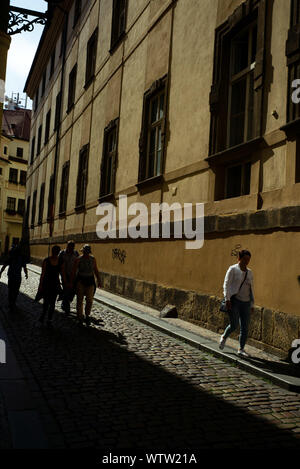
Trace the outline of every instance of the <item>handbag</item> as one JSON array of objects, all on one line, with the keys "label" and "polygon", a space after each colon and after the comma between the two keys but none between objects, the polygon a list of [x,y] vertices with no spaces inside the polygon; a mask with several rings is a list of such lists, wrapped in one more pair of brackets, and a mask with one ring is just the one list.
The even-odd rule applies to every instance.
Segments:
[{"label": "handbag", "polygon": [[[219,310],[222,312],[227,312],[228,314],[229,310],[227,308],[226,304],[226,300],[224,297],[221,302]],[[246,279],[248,273],[248,269],[246,272],[246,274],[241,284],[237,293],[238,294],[242,286]],[[232,299],[235,295],[234,294],[231,298],[231,301]]]}]

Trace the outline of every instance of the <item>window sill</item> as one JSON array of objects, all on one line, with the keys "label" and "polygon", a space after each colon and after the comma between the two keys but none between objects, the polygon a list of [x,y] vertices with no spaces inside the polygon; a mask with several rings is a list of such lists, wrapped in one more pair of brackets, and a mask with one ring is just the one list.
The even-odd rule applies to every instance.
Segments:
[{"label": "window sill", "polygon": [[284,131],[288,139],[291,139],[295,137],[300,134],[300,118],[297,119],[290,122],[289,122],[283,126],[280,127],[280,130]]},{"label": "window sill", "polygon": [[145,188],[157,185],[157,184],[161,184],[164,182],[164,178],[162,174],[155,176],[138,182],[135,186],[137,187],[138,191]]},{"label": "window sill", "polygon": [[213,165],[229,163],[233,161],[239,160],[244,157],[248,157],[250,152],[251,153],[262,147],[266,146],[265,140],[261,137],[256,137],[256,138],[238,145],[228,148],[222,151],[209,156],[204,160]]},{"label": "window sill", "polygon": [[99,204],[100,203],[108,201],[114,202],[116,201],[114,193],[109,193],[111,194],[100,195],[98,199]]},{"label": "window sill", "polygon": [[85,205],[82,205],[75,207],[75,212],[80,213],[85,211]]}]

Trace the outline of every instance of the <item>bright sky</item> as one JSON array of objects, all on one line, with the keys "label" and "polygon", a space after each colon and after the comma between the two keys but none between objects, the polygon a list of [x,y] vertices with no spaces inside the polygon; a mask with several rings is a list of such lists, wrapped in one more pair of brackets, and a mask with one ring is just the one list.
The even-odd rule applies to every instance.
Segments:
[{"label": "bright sky", "polygon": [[[13,35],[9,51],[8,52],[5,89],[5,94],[11,98],[12,93],[20,93],[21,105],[25,105],[25,95],[23,91],[26,80],[43,30],[43,25],[35,25],[33,32],[24,32]],[[43,0],[11,0],[10,2],[11,6],[15,6],[33,10],[45,12],[47,9],[47,3]],[[31,102],[28,98],[27,107],[31,107]]]}]

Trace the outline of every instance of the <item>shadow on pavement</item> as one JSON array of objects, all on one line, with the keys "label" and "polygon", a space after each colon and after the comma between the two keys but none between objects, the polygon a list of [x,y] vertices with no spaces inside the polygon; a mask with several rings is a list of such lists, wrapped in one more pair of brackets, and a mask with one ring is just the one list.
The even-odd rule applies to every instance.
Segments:
[{"label": "shadow on pavement", "polygon": [[[18,301],[23,310],[11,316],[4,311],[3,300],[7,292],[7,286],[0,282],[1,319],[21,367],[35,379],[40,390],[34,394],[38,405],[46,401],[55,420],[65,448],[87,447],[100,449],[131,448],[164,449],[195,448],[199,449],[228,448],[260,448],[299,447],[299,440],[287,429],[281,429],[264,419],[249,413],[236,405],[215,396],[184,378],[170,372],[126,348],[126,337],[117,330],[114,334],[100,328],[82,328],[76,325],[73,317],[67,317],[60,313],[56,313],[53,330],[37,326],[38,314],[42,307],[21,292]],[[205,362],[198,361],[195,365],[200,371]],[[51,440],[54,448],[57,435]],[[48,431],[47,422],[44,422],[46,432]],[[247,388],[246,395],[252,391]]]}]

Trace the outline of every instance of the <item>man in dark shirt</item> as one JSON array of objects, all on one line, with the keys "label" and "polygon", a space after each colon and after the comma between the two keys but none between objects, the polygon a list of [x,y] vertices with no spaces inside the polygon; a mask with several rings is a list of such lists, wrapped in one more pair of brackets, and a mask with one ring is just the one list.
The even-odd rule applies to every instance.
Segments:
[{"label": "man in dark shirt", "polygon": [[28,273],[26,265],[19,246],[12,246],[9,252],[8,260],[4,264],[0,272],[0,279],[4,270],[9,266],[8,271],[8,296],[9,308],[10,312],[14,312],[16,309],[16,302],[20,287],[22,275],[21,277],[22,268],[24,269],[26,280],[28,277]]}]

